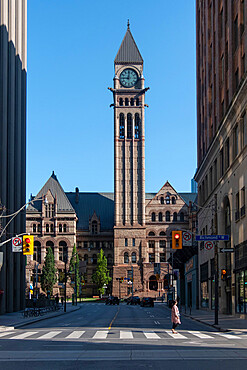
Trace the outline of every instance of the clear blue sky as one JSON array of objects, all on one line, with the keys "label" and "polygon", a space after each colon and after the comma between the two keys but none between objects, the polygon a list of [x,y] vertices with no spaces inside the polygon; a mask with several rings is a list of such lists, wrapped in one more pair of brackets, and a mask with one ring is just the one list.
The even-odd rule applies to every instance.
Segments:
[{"label": "clear blue sky", "polygon": [[130,18],[130,28],[144,60],[145,85],[151,87],[146,96],[146,103],[150,106],[146,110],[146,192],[157,192],[168,179],[177,191],[190,191],[190,182],[196,170],[196,104],[195,81],[195,0],[189,0],[143,0],[139,2],[112,0],[28,0],[28,83],[27,128],[28,132],[27,161],[27,196],[38,192],[54,170],[65,191],[74,191],[75,187],[86,192],[102,192],[113,191],[114,178],[113,165],[113,109],[108,107],[112,102],[112,94],[106,87],[113,87],[114,67],[114,59],[127,29],[127,19]]}]

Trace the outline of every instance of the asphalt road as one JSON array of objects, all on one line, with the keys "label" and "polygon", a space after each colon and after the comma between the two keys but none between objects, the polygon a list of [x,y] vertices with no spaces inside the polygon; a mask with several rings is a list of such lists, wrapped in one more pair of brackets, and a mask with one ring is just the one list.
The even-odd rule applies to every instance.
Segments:
[{"label": "asphalt road", "polygon": [[247,334],[239,333],[220,333],[209,327],[187,318],[181,317],[182,323],[178,330],[178,334],[172,335],[171,328],[170,310],[163,304],[155,304],[154,308],[135,306],[127,306],[124,302],[118,306],[107,306],[101,303],[83,303],[78,311],[57,317],[44,320],[10,332],[0,332],[0,369],[7,369],[78,369],[82,368],[91,369],[167,369],[218,369],[242,369],[246,368],[247,350]]}]

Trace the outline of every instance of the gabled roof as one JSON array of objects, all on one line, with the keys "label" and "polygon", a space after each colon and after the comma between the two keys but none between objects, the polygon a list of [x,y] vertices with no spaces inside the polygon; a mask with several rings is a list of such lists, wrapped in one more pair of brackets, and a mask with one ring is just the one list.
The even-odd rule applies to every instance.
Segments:
[{"label": "gabled roof", "polygon": [[[49,191],[52,194],[53,198],[56,198],[57,204],[57,210],[60,212],[75,212],[73,208],[57,178],[53,171],[52,175],[51,176],[39,192],[33,199],[41,198],[41,197],[46,195]],[[42,208],[42,200],[38,200],[40,201],[36,201],[28,206],[27,211],[36,211],[41,212]]]},{"label": "gabled roof", "polygon": [[113,229],[114,225],[114,193],[88,193],[80,192],[77,194],[74,192],[67,192],[66,194],[76,212],[78,219],[77,224],[77,228],[83,230],[88,230],[89,220],[95,212],[100,219],[101,230],[109,230]]},{"label": "gabled roof", "polygon": [[143,64],[143,60],[138,48],[135,42],[131,32],[128,24],[128,27],[125,35],[117,54],[115,60],[115,64],[121,64],[128,63]]}]

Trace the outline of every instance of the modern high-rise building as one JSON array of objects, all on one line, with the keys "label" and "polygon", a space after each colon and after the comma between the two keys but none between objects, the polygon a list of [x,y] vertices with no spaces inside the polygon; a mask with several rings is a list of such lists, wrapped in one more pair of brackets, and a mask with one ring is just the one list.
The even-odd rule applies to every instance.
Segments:
[{"label": "modern high-rise building", "polygon": [[[25,232],[25,211],[20,212],[13,220],[5,230],[5,226],[10,219],[3,216],[12,214],[20,209],[26,202],[26,88],[27,54],[27,4],[26,0],[11,1],[9,0],[1,0],[0,3],[0,204],[1,208],[0,219],[0,243],[18,234]],[[0,272],[0,313],[16,311],[24,307],[25,275],[25,260],[21,253],[12,253],[11,248],[11,244],[7,243],[0,247],[0,252],[3,252],[3,265]]]},{"label": "modern high-rise building", "polygon": [[[196,0],[197,69],[197,141],[198,167],[195,178],[198,184],[199,209],[198,216],[198,229],[200,234],[228,234],[230,238],[229,242],[218,242],[218,248],[233,248],[233,252],[219,253],[218,258],[219,288],[219,308],[222,313],[247,314],[247,292],[244,287],[247,281],[247,222],[245,205],[247,181],[246,173],[247,167],[246,151],[247,135],[246,117],[247,97],[246,55],[247,49],[246,17],[247,11],[247,2],[243,0],[226,1]],[[199,253],[200,306],[214,310],[215,284],[215,251],[201,243]],[[221,270],[226,270],[226,275],[221,277]]]}]

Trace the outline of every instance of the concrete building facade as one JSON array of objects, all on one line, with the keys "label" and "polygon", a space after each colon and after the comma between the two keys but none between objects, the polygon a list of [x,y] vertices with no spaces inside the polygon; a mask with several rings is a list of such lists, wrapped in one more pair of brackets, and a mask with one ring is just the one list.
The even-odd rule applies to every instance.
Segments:
[{"label": "concrete building facade", "polygon": [[[10,218],[1,216],[6,216],[12,214],[21,208],[26,202],[26,84],[27,62],[27,4],[26,0],[13,1],[9,0],[1,0],[0,5],[0,206],[1,210],[0,221],[0,241],[2,242],[12,236],[25,232],[25,211],[20,212],[13,220],[5,230],[5,226]],[[0,313],[11,312],[19,310],[24,307],[25,273],[25,258],[19,253],[12,253],[10,243],[0,247],[0,251],[3,252],[3,264],[0,274]]]},{"label": "concrete building facade", "polygon": [[[219,253],[218,258],[219,294],[219,308],[222,313],[247,314],[247,293],[243,287],[247,279],[247,237],[245,204],[247,183],[246,172],[247,165],[246,158],[247,131],[246,122],[246,90],[247,86],[246,65],[247,38],[246,29],[246,1],[239,0],[233,1],[197,1],[196,3],[197,45],[197,141],[198,167],[195,177],[198,184],[198,200],[199,204],[198,219],[198,229],[200,234],[227,234],[231,237],[229,242],[219,242],[218,247],[233,248],[234,253]],[[215,256],[214,249],[206,250],[202,242],[198,250],[200,306],[210,309],[214,309],[215,282]],[[221,269],[226,269],[226,278],[221,279]]]}]

